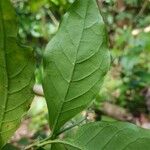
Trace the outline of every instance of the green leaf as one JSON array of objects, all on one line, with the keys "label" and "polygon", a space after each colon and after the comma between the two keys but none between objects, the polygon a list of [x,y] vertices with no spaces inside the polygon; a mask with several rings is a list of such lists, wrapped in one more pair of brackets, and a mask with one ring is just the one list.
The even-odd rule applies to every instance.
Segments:
[{"label": "green leaf", "polygon": [[33,57],[31,49],[20,45],[18,42],[17,37],[17,31],[16,18],[14,10],[12,6],[11,5],[9,0],[0,0],[0,149],[5,145],[7,141],[12,135],[17,128],[19,124],[21,119],[29,107],[31,101],[33,97],[32,87],[34,82],[34,72]]},{"label": "green leaf", "polygon": [[[85,125],[81,127],[80,128],[75,136],[75,138],[73,142],[70,142],[70,145],[76,145],[82,150],[149,150],[150,144],[150,131],[145,129],[140,128],[134,125],[129,123],[117,122],[112,123],[102,122],[98,122],[94,123],[90,123]],[[67,145],[65,143],[63,144],[59,142],[58,143],[53,145],[56,146],[51,149],[52,150],[57,150],[60,146],[60,149],[58,150],[64,150],[66,149],[62,149]],[[67,148],[67,150],[75,150],[71,147]]]},{"label": "green leaf", "polygon": [[99,9],[97,5],[96,0],[76,0],[73,4],[69,10],[65,15],[61,24],[59,30],[54,38],[50,42],[47,47],[44,56],[44,80],[43,84],[45,96],[47,101],[49,112],[49,120],[50,126],[55,134],[59,129],[63,125],[70,119],[83,110],[95,97],[99,91],[104,77],[109,68],[110,62],[110,57],[108,49],[108,44],[106,28],[102,18],[100,14]]}]

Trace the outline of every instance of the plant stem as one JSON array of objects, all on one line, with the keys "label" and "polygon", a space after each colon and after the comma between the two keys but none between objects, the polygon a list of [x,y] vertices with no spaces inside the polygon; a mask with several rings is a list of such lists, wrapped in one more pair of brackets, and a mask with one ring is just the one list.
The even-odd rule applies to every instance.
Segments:
[{"label": "plant stem", "polygon": [[87,119],[85,118],[80,121],[62,130],[57,133],[56,136],[57,136],[75,127],[79,125]]},{"label": "plant stem", "polygon": [[143,4],[141,9],[138,14],[137,17],[138,18],[143,14],[147,6],[148,6],[149,0],[145,0]]},{"label": "plant stem", "polygon": [[[34,147],[39,147],[49,144],[55,143],[55,141],[49,139],[51,139],[51,136],[48,137],[40,141],[34,143],[26,147],[25,150],[28,150]],[[56,136],[57,136],[75,127],[79,125],[87,119],[85,118],[80,121],[72,125],[71,126],[64,129],[57,133]]]},{"label": "plant stem", "polygon": [[48,137],[40,141],[34,143],[26,147],[25,150],[28,150],[32,148],[33,147],[39,147],[40,144],[44,143],[52,138],[51,137],[51,136]]},{"label": "plant stem", "polygon": [[50,141],[46,141],[37,145],[38,147],[42,147],[49,144],[56,143],[55,141],[49,140]]}]

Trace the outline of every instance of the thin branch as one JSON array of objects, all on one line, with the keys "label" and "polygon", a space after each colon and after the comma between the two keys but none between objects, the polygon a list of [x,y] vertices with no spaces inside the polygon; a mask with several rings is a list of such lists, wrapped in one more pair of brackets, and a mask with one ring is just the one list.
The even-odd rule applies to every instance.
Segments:
[{"label": "thin branch", "polygon": [[75,127],[80,125],[80,124],[86,120],[86,118],[85,118],[80,121],[62,130],[57,133],[56,136],[57,136],[69,130],[70,130]]},{"label": "thin branch", "polygon": [[123,121],[128,121],[133,122],[133,115],[126,110],[126,109],[121,107],[114,104],[112,104],[108,102],[103,102],[105,103],[102,103],[100,108],[97,110],[99,110],[104,114],[118,120]]},{"label": "thin branch", "polygon": [[47,12],[54,24],[57,26],[59,25],[59,22],[54,15],[49,9]]},{"label": "thin branch", "polygon": [[145,0],[140,11],[139,12],[136,18],[139,18],[144,12],[147,6],[148,6],[149,0]]},{"label": "thin branch", "polygon": [[32,144],[28,145],[25,149],[26,150],[28,150],[35,147],[39,147],[39,144],[40,146],[43,142],[44,143],[48,141],[52,141],[50,140],[51,138],[51,136],[48,137],[40,141],[38,141]]}]

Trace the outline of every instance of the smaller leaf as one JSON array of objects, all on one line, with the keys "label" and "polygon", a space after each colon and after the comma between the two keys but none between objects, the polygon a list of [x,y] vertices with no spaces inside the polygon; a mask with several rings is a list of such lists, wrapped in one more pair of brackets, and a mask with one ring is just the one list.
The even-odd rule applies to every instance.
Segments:
[{"label": "smaller leaf", "polygon": [[[150,131],[145,129],[140,128],[135,125],[129,123],[117,122],[97,122],[95,123],[91,123],[84,125],[80,127],[73,141],[71,145],[77,145],[75,146],[79,148],[79,150],[149,150],[150,144]],[[53,145],[51,150],[65,150],[66,145],[64,141],[64,144],[59,142],[59,143]],[[66,148],[68,150],[75,150],[71,146]]]}]

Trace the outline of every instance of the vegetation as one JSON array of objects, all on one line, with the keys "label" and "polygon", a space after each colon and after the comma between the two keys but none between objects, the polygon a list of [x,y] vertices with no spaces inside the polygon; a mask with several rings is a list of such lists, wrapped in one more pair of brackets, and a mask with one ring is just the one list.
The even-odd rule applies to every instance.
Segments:
[{"label": "vegetation", "polygon": [[[0,149],[8,150],[17,149],[74,150],[99,150],[103,149],[110,150],[149,150],[150,134],[149,130],[140,127],[149,128],[150,94],[150,24],[150,6],[148,0],[96,0],[10,0],[0,0],[0,98]],[[15,133],[22,121],[20,129]],[[33,101],[30,109],[31,100]],[[119,121],[126,121],[127,123]],[[107,75],[104,81],[106,73]]]}]

